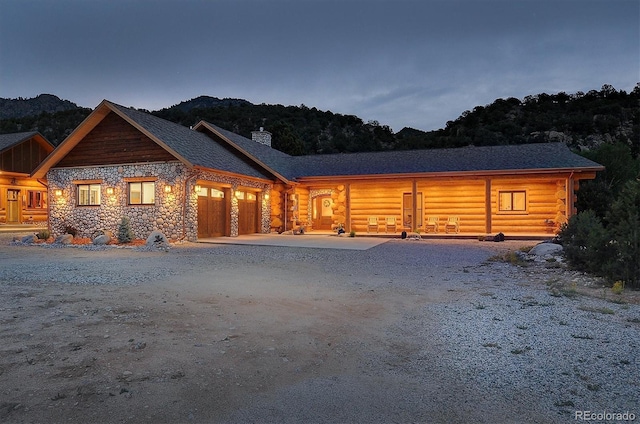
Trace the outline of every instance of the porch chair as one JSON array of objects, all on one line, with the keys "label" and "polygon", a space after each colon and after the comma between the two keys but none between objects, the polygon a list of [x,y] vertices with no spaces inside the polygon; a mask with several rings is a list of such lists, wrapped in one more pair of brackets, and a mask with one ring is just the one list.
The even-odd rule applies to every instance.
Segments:
[{"label": "porch chair", "polygon": [[451,231],[450,230],[455,232],[456,233],[460,232],[459,231],[459,217],[455,216],[450,216],[447,221],[445,225],[445,231],[447,234]]},{"label": "porch chair", "polygon": [[434,233],[438,233],[439,225],[439,217],[437,216],[429,216],[426,223],[425,224],[425,232],[428,233],[431,229]]},{"label": "porch chair", "polygon": [[369,217],[368,220],[367,232],[371,232],[372,228],[377,234],[378,230],[378,218],[376,217]]},{"label": "porch chair", "polygon": [[395,232],[397,231],[396,217],[387,217],[386,220],[386,225],[385,232],[389,232],[390,229],[392,229],[394,233]]}]

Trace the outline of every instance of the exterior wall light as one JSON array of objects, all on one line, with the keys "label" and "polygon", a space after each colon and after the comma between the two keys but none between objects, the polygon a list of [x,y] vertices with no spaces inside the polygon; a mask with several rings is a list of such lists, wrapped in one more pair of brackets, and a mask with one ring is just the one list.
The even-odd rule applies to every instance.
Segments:
[{"label": "exterior wall light", "polygon": [[198,193],[200,192],[202,187],[200,186],[202,185],[197,184],[194,186],[194,190],[197,194]]},{"label": "exterior wall light", "polygon": [[266,200],[269,200],[269,195],[267,192],[264,196],[265,201]]},{"label": "exterior wall light", "polygon": [[114,188],[112,187],[107,187],[106,192],[109,195],[113,195],[114,193]]},{"label": "exterior wall light", "polygon": [[63,193],[63,190],[61,189],[56,189],[54,192],[55,196],[57,197],[61,197]]},{"label": "exterior wall light", "polygon": [[165,185],[164,188],[165,193],[171,193],[172,189],[171,185]]}]

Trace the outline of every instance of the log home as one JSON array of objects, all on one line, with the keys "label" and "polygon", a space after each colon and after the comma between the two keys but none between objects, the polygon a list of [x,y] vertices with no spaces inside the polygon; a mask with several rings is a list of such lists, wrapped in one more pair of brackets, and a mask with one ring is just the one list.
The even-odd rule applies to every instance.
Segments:
[{"label": "log home", "polygon": [[292,230],[332,231],[339,227],[362,234],[398,234],[403,231],[420,231],[424,234],[476,236],[502,232],[508,236],[549,237],[575,212],[576,192],[582,179],[593,179],[602,166],[573,153],[562,143],[305,156],[292,157],[272,148],[270,134],[265,130],[255,131],[249,139],[202,121],[190,129],[133,109],[123,107],[104,100],[92,113],[34,172],[33,177],[49,179],[50,226],[55,235],[71,225],[86,237],[101,228],[115,231],[121,218],[129,217],[137,237],[143,238],[156,228],[175,240]]},{"label": "log home", "polygon": [[31,174],[38,165],[54,150],[54,146],[38,132],[23,132],[10,134],[0,134],[0,223],[5,224],[35,223],[47,221],[48,196],[46,182],[42,180],[31,178]]}]

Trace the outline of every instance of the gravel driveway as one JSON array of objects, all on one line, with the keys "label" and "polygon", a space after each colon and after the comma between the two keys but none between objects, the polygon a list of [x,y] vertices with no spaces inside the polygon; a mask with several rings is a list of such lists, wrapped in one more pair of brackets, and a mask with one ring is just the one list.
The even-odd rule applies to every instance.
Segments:
[{"label": "gravel driveway", "polygon": [[178,245],[167,252],[116,248],[63,248],[14,245],[4,234],[0,240],[0,391],[0,422],[228,423],[328,423],[575,422],[576,411],[640,414],[639,305],[593,286],[594,280],[565,270],[554,262],[528,263],[523,266],[488,259],[519,249],[523,242],[485,243],[474,241],[390,241],[364,251],[303,248],[188,244]]}]

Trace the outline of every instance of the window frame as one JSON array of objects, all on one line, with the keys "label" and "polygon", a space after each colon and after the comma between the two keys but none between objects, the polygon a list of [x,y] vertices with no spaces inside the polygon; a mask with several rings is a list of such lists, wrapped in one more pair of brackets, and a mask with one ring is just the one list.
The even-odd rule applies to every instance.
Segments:
[{"label": "window frame", "polygon": [[[497,204],[498,214],[528,214],[528,195],[527,190],[523,189],[516,190],[498,190]],[[516,202],[515,196],[520,194],[524,196],[524,198],[522,201],[523,206],[522,209],[515,209]],[[503,205],[503,195],[509,195],[510,202],[509,200],[510,209],[505,209],[506,205]]]},{"label": "window frame", "polygon": [[[155,206],[157,198],[156,194],[157,188],[156,180],[150,180],[127,181],[127,206]],[[132,203],[131,192],[132,194],[131,188],[133,184],[140,185],[140,203]],[[152,194],[153,192],[152,202],[145,202],[145,192],[144,188],[145,184],[153,184]]]},{"label": "window frame", "polygon": [[[93,182],[76,182],[76,195],[77,193],[76,205],[80,207],[93,207],[101,205],[101,183]],[[88,203],[82,203],[81,200],[83,200],[81,194],[81,190],[83,187],[87,187],[88,197]],[[92,195],[93,189],[98,189],[94,191],[97,193],[97,200],[92,202]]]}]

